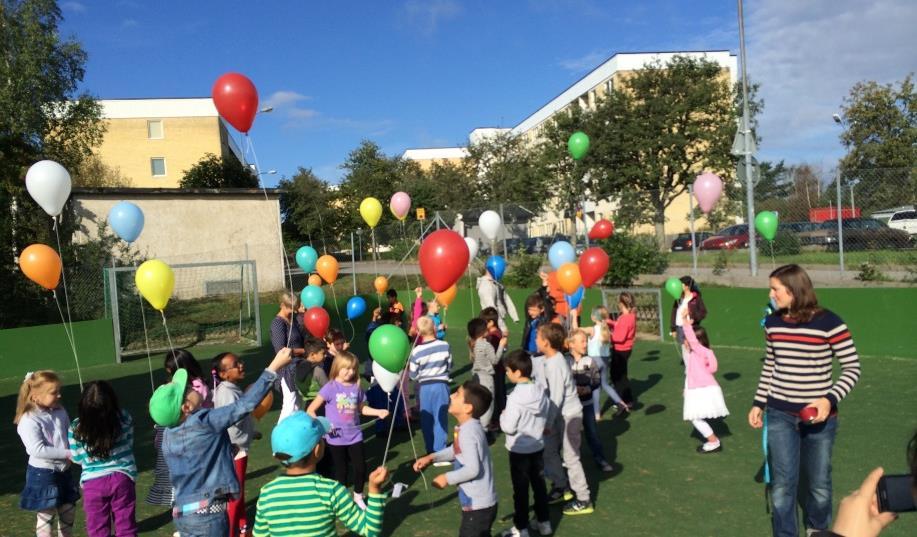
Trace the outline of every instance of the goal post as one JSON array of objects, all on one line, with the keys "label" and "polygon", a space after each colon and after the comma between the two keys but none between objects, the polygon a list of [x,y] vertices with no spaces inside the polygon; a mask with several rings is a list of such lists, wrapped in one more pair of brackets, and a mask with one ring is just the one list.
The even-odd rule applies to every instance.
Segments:
[{"label": "goal post", "polygon": [[635,300],[635,312],[637,320],[637,331],[650,334],[658,334],[659,338],[664,341],[665,325],[665,318],[661,290],[657,288],[602,288],[602,294],[603,304],[613,316],[617,315],[618,296],[623,292],[627,292],[633,295]]},{"label": "goal post", "polygon": [[170,344],[176,348],[202,344],[240,344],[261,345],[261,323],[256,264],[252,259],[235,261],[177,264],[171,265],[175,278],[175,286],[165,313],[168,330],[168,338],[163,322],[162,315],[140,296],[135,283],[136,266],[106,268],[104,277],[106,307],[112,321],[116,359],[119,364],[124,357],[147,354],[147,341],[150,353],[169,350]]}]

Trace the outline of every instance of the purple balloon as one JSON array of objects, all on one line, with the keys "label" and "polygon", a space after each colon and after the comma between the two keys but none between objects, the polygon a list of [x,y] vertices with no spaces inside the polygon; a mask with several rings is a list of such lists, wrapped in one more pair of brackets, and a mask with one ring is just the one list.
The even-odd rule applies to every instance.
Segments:
[{"label": "purple balloon", "polygon": [[719,199],[722,193],[723,185],[722,180],[716,175],[709,172],[705,172],[697,177],[693,186],[694,195],[702,212],[706,214],[711,211]]}]

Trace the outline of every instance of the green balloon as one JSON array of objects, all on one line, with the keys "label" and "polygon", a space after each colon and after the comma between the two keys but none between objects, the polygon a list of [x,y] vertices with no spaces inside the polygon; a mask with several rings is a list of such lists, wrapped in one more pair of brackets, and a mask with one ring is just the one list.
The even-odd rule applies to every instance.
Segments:
[{"label": "green balloon", "polygon": [[580,130],[571,135],[568,141],[568,152],[575,160],[579,160],[583,158],[588,151],[590,142],[588,136]]},{"label": "green balloon", "polygon": [[681,296],[683,291],[682,286],[680,279],[673,277],[667,279],[664,285],[665,289],[673,298],[673,299],[678,300]]},{"label": "green balloon", "polygon": [[400,373],[406,364],[410,348],[410,344],[405,331],[395,325],[384,325],[375,329],[369,339],[369,351],[372,359],[385,369],[393,373]]},{"label": "green balloon", "polygon": [[778,228],[778,217],[777,213],[770,211],[763,211],[758,213],[755,219],[755,228],[765,239],[773,241]]}]

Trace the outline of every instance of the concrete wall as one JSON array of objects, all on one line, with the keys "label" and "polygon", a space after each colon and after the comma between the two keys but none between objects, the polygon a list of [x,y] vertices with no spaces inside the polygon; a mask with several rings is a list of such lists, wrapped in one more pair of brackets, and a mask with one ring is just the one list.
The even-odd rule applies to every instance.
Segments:
[{"label": "concrete wall", "polygon": [[[283,289],[282,252],[278,228],[279,202],[276,193],[270,193],[267,201],[260,190],[247,190],[243,192],[166,190],[127,189],[104,193],[104,189],[93,189],[92,192],[76,190],[73,195],[77,213],[82,217],[81,226],[82,230],[74,239],[78,241],[97,234],[97,222],[105,220],[112,206],[122,200],[134,203],[144,211],[145,223],[143,231],[132,247],[148,258],[158,258],[170,264],[244,260],[248,259],[256,261],[259,292]],[[211,277],[216,280],[225,279],[215,273]]]}]

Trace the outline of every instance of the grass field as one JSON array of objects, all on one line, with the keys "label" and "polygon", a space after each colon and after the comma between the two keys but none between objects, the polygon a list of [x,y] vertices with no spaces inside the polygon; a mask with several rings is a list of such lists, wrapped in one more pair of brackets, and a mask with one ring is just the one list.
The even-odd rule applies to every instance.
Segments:
[{"label": "grass field", "polygon": [[[760,369],[761,333],[758,323],[767,294],[761,290],[708,289],[705,296],[710,313],[707,323],[720,363],[719,379],[733,415],[714,426],[725,442],[722,454],[700,457],[693,450],[701,441],[692,435],[691,425],[681,420],[683,373],[672,342],[639,341],[631,360],[631,375],[641,406],[628,419],[604,420],[598,424],[607,455],[618,467],[612,476],[598,473],[584,445],[583,458],[598,509],[593,515],[563,518],[557,508],[551,514],[559,536],[612,534],[634,536],[769,535],[769,518],[765,510],[761,470],[760,432],[749,429],[745,420]],[[833,459],[835,501],[854,488],[871,468],[882,464],[890,474],[905,472],[905,445],[917,426],[917,365],[913,319],[916,290],[823,290],[819,295],[823,302],[846,318],[864,357],[862,380],[841,408],[841,420]],[[0,405],[10,418],[0,425],[0,460],[6,470],[0,489],[0,536],[29,535],[35,518],[17,507],[25,469],[25,455],[11,421],[21,372],[49,365],[65,370],[64,404],[73,414],[79,391],[69,357],[30,353],[37,341],[15,353],[20,364],[7,362],[0,384]],[[460,516],[455,490],[426,490],[421,479],[408,468],[413,459],[409,434],[396,432],[388,459],[394,480],[411,485],[406,494],[387,503],[384,528],[387,535],[454,536]],[[84,379],[110,379],[137,423],[135,449],[141,473],[138,483],[138,515],[143,535],[171,536],[172,526],[166,509],[153,508],[141,502],[152,482],[152,426],[145,408],[151,389],[145,358],[120,365],[101,365],[83,368]],[[464,288],[448,312],[449,338],[455,352],[457,383],[467,379],[470,370],[462,326],[470,314],[468,290]],[[253,516],[258,489],[280,471],[270,456],[269,442],[263,439],[253,445],[247,486],[249,507]],[[492,449],[500,506],[495,532],[508,527],[512,506],[506,454],[501,436]],[[266,348],[198,346],[191,350],[203,361],[221,350],[235,350],[243,356],[249,371],[256,372],[267,363],[271,353]],[[917,535],[917,515],[904,515],[883,536]],[[385,439],[366,438],[370,465],[380,463]],[[347,335],[355,333],[354,350],[365,354],[361,322],[353,328],[345,324]],[[265,434],[276,421],[278,410],[274,410],[260,424]],[[521,333],[519,325],[512,327],[514,344]],[[413,443],[421,450],[422,440],[416,430]],[[155,359],[157,382],[165,380]],[[513,292],[520,308],[524,291]],[[273,313],[266,306],[265,329]],[[587,306],[598,301],[595,293],[587,298]],[[432,468],[425,473],[428,480],[439,471]]]}]

